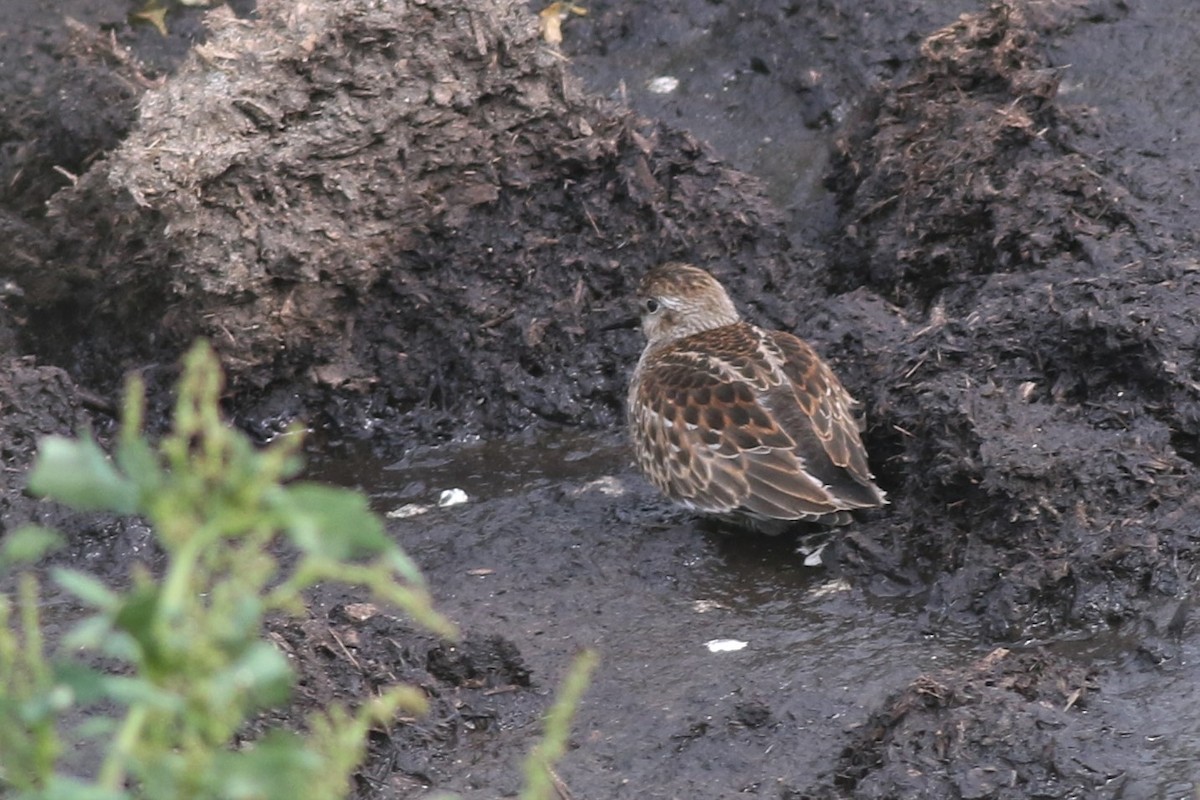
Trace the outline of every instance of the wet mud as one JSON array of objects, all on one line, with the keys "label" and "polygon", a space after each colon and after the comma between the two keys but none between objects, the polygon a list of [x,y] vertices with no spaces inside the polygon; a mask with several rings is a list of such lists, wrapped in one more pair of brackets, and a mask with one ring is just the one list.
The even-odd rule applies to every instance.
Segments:
[{"label": "wet mud", "polygon": [[[165,39],[128,24],[123,7],[45,8],[0,38],[0,56],[26,68],[3,71],[0,228],[2,531],[30,519],[65,529],[69,546],[55,556],[116,579],[154,552],[137,523],[67,514],[23,495],[23,477],[39,434],[108,429],[124,372],[142,372],[161,413],[180,350],[196,335],[212,339],[230,376],[229,414],[265,438],[296,418],[314,428],[313,463],[322,477],[369,490],[380,511],[434,503],[441,488],[463,487],[471,502],[391,520],[390,529],[426,570],[440,605],[467,633],[460,644],[439,642],[335,586],[316,592],[306,620],[277,620],[270,634],[303,676],[293,707],[265,722],[293,722],[311,705],[361,697],[399,678],[423,687],[434,711],[375,734],[355,787],[358,797],[511,796],[558,676],[579,647],[595,647],[603,658],[560,775],[576,797],[1160,797],[1194,793],[1197,719],[1189,600],[1196,564],[1200,444],[1199,277],[1191,225],[1197,175],[1191,66],[1174,58],[1199,19],[1185,2],[1133,10],[1121,2],[929,3],[601,3],[566,21],[561,49],[544,44],[526,4],[431,2],[394,7],[347,1],[182,12]],[[892,505],[833,535],[814,570],[787,537],[726,537],[664,504],[632,470],[620,433],[625,380],[642,344],[634,332],[613,328],[644,269],[668,258],[711,267],[750,319],[808,337],[867,408],[865,442]],[[647,88],[663,75],[679,80],[672,93]],[[713,640],[742,642],[740,651],[710,652]]]}]

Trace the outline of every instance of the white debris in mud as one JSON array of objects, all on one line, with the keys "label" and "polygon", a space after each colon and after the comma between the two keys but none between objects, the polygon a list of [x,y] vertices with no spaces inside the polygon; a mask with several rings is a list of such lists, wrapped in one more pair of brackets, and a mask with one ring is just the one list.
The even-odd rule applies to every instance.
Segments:
[{"label": "white debris in mud", "polygon": [[469,498],[466,492],[459,488],[451,488],[441,492],[437,503],[438,507],[449,507],[461,504],[467,503]]},{"label": "white debris in mud", "polygon": [[820,567],[823,563],[822,554],[829,541],[825,541],[814,547],[810,548],[806,546],[797,547],[797,553],[804,556],[803,564],[807,567]]},{"label": "white debris in mud", "polygon": [[424,514],[431,510],[432,506],[424,504],[409,503],[387,512],[385,516],[390,519],[405,519],[410,518]]},{"label": "white debris in mud", "polygon": [[706,642],[706,647],[710,652],[715,653],[736,652],[748,647],[748,642],[732,639],[714,639]]},{"label": "white debris in mud", "polygon": [[587,482],[572,492],[572,496],[576,496],[592,492],[597,492],[609,497],[618,497],[624,495],[627,491],[625,486],[620,479],[613,476],[606,476]]},{"label": "white debris in mud", "polygon": [[671,93],[677,89],[679,85],[679,79],[673,76],[659,76],[649,81],[647,85],[648,91],[655,94],[667,94]]},{"label": "white debris in mud", "polygon": [[840,579],[833,580],[813,589],[812,595],[818,598],[827,597],[832,595],[851,591],[852,587],[850,583],[844,579]]},{"label": "white debris in mud", "polygon": [[[436,506],[425,504],[409,503],[387,512],[385,516],[390,519],[407,519],[427,513]],[[444,508],[467,503],[469,499],[467,493],[459,488],[451,488],[441,492],[436,507]]]},{"label": "white debris in mud", "polygon": [[729,607],[717,601],[705,599],[701,599],[693,602],[692,607],[695,612],[700,613],[706,613],[713,610],[722,609],[726,609]]},{"label": "white debris in mud", "polygon": [[372,618],[378,614],[378,608],[374,604],[366,603],[348,603],[343,606],[343,611],[348,618],[355,622],[363,622]]}]

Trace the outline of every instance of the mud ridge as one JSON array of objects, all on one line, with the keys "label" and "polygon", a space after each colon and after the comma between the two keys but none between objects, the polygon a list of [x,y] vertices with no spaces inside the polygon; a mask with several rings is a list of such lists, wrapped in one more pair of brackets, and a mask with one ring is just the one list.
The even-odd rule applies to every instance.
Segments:
[{"label": "mud ridge", "polygon": [[214,32],[169,82],[142,95],[137,126],[117,149],[54,199],[56,255],[46,271],[57,279],[30,300],[46,310],[30,333],[88,385],[111,387],[115,369],[171,361],[185,341],[208,336],[219,349],[231,379],[231,407],[252,427],[297,417],[342,432],[371,426],[374,436],[453,436],[472,431],[509,431],[537,420],[602,427],[616,420],[625,367],[635,356],[635,340],[592,334],[617,308],[642,268],[669,256],[744,263],[786,249],[786,240],[752,180],[725,167],[697,140],[581,94],[560,60],[537,36],[536,17],[521,3],[426,3],[387,9],[349,1],[307,7],[262,2],[254,23],[217,10],[208,18]]},{"label": "mud ridge", "polygon": [[1193,374],[1196,329],[1197,273],[1167,239],[1152,235],[1136,222],[1143,213],[1115,177],[1115,167],[1089,155],[1086,114],[1057,100],[1057,72],[1044,55],[1033,19],[1022,4],[996,3],[929,36],[910,75],[885,86],[858,127],[848,133],[833,180],[843,210],[844,244],[829,262],[829,285],[868,287],[891,302],[880,302],[858,290],[835,300],[857,342],[847,363],[874,392],[870,446],[894,502],[887,524],[895,527],[895,549],[847,551],[848,562],[871,572],[917,574],[933,581],[930,617],[981,620],[988,635],[1005,640],[1064,627],[1117,621],[1179,590],[1196,538],[1180,520],[1197,488],[1194,449],[1199,398]]},{"label": "mud ridge", "polygon": [[999,648],[965,670],[923,675],[896,695],[854,735],[854,741],[843,751],[832,786],[785,795],[794,798],[882,798],[906,796],[936,797],[1047,798],[1119,796],[1120,776],[1129,765],[1117,743],[1091,751],[1086,763],[1077,757],[1078,742],[1089,738],[1077,723],[1096,684],[1086,670],[1061,659],[1038,653],[1015,653]]}]

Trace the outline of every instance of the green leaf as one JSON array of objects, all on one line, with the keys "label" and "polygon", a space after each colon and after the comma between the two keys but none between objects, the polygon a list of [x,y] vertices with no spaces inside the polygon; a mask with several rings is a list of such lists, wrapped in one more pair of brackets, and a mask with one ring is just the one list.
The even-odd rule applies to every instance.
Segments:
[{"label": "green leaf", "polygon": [[[91,436],[45,438],[28,480],[31,491],[81,509],[144,514],[154,528],[165,560],[161,570],[141,567],[115,591],[94,575],[71,569],[51,570],[57,586],[95,611],[62,635],[56,630],[58,653],[87,647],[87,661],[45,662],[32,575],[23,584],[22,617],[12,621],[13,603],[0,593],[0,761],[0,799],[15,789],[14,800],[129,800],[138,798],[211,797],[252,800],[343,797],[371,725],[391,722],[397,708],[424,709],[424,694],[411,686],[384,691],[353,714],[339,707],[309,716],[304,734],[272,733],[235,749],[228,746],[235,731],[256,729],[255,709],[286,702],[296,679],[286,654],[261,638],[264,613],[300,606],[303,589],[323,580],[340,580],[360,587],[380,604],[391,601],[441,633],[454,636],[453,626],[435,615],[416,566],[389,536],[361,493],[309,483],[282,484],[301,468],[299,433],[263,450],[221,420],[221,370],[212,348],[201,341],[186,356],[171,433],[157,444],[144,437],[145,391],[137,376],[129,379],[120,434],[110,459]],[[103,754],[96,785],[52,775],[65,746],[91,736]],[[29,527],[0,538],[0,566],[37,560],[58,540],[50,531]],[[281,533],[302,551],[297,562],[276,552]],[[14,637],[9,621],[31,634]],[[280,562],[295,566],[290,574],[281,574]]]},{"label": "green leaf", "polygon": [[112,635],[112,628],[110,620],[105,615],[96,615],[80,621],[70,630],[64,639],[63,646],[68,649],[75,649],[98,650]]},{"label": "green leaf", "polygon": [[74,728],[73,740],[87,740],[112,737],[120,728],[118,720],[109,717],[86,717],[79,725]]},{"label": "green leaf", "polygon": [[600,661],[596,652],[589,649],[581,652],[575,657],[551,707],[546,714],[542,738],[527,755],[524,767],[525,785],[520,795],[520,800],[544,800],[551,797],[554,792],[552,775],[554,766],[567,751],[571,723],[580,704],[583,695],[590,684],[592,674]]},{"label": "green leaf", "polygon": [[160,689],[145,678],[114,675],[104,675],[101,681],[101,686],[105,696],[119,703],[129,706],[141,705],[156,710],[174,714],[181,713],[184,709],[184,700],[178,694]]},{"label": "green leaf", "polygon": [[219,785],[213,787],[215,796],[237,800],[291,800],[295,798],[312,796],[313,782],[324,765],[318,755],[307,748],[300,737],[290,732],[274,731],[242,751],[221,753],[211,775],[219,778]]},{"label": "green leaf", "polygon": [[53,675],[56,683],[66,687],[73,693],[77,702],[82,705],[87,705],[106,698],[104,686],[104,681],[108,676],[104,673],[75,661],[54,663]]},{"label": "green leaf", "polygon": [[265,611],[261,597],[247,595],[235,607],[222,615],[222,624],[219,629],[214,631],[214,641],[223,647],[241,649],[247,641],[258,639],[263,616]]},{"label": "green leaf", "polygon": [[[114,700],[127,705],[144,704],[162,710],[172,711],[180,708],[180,700],[175,694],[160,689],[144,678],[138,676],[114,675],[100,671],[76,662],[63,662],[54,665],[54,678],[58,687],[68,692],[78,706],[88,706],[104,700]],[[106,718],[94,729],[100,731],[114,724],[114,720]]]},{"label": "green leaf", "polygon": [[168,30],[165,22],[168,9],[165,5],[161,5],[157,0],[151,0],[138,11],[129,13],[130,19],[135,22],[143,21],[153,25],[163,38],[168,37]]},{"label": "green leaf", "polygon": [[124,473],[145,492],[150,493],[162,485],[165,476],[159,459],[155,451],[145,439],[139,436],[128,436],[121,439],[116,449],[115,456],[116,462]]},{"label": "green leaf", "polygon": [[19,704],[17,715],[23,724],[32,726],[54,718],[72,705],[73,694],[67,687],[59,686],[38,693]]},{"label": "green leaf", "polygon": [[63,589],[88,605],[101,610],[115,610],[121,603],[120,597],[110,589],[101,581],[92,575],[81,571],[59,567],[53,569],[51,574],[55,582]]},{"label": "green leaf", "polygon": [[35,562],[49,551],[61,545],[62,537],[54,531],[38,526],[26,525],[5,535],[0,543],[0,572],[18,564]]},{"label": "green leaf", "polygon": [[114,629],[108,611],[80,621],[63,637],[62,646],[69,651],[75,649],[96,651],[107,657],[132,664],[140,663],[144,656],[142,645],[127,632]]},{"label": "green leaf", "polygon": [[158,612],[162,590],[159,585],[152,583],[145,583],[137,586],[126,594],[113,620],[113,627],[128,634],[139,646],[141,663],[153,674],[167,666],[164,662],[165,657],[163,644],[160,640],[155,622]]},{"label": "green leaf", "polygon": [[89,436],[75,441],[58,435],[41,439],[38,455],[30,475],[29,488],[36,494],[58,500],[80,510],[103,510],[126,514],[136,512],[138,504],[138,491],[136,486],[117,471],[97,444]]},{"label": "green leaf", "polygon": [[411,584],[420,587],[425,586],[425,580],[418,567],[405,551],[397,545],[393,550],[387,553],[384,559],[386,564],[393,570]]},{"label": "green leaf", "polygon": [[371,511],[365,496],[349,490],[312,483],[303,482],[291,485],[285,489],[285,506],[281,509],[286,515],[287,529],[295,544],[306,552],[338,560],[360,558],[395,549],[396,545],[387,536],[379,517]]},{"label": "green leaf", "polygon": [[239,694],[249,696],[256,707],[272,706],[286,701],[290,695],[292,671],[287,659],[277,648],[265,642],[259,641],[251,645],[242,656],[221,673],[214,676],[214,689],[229,699]]}]

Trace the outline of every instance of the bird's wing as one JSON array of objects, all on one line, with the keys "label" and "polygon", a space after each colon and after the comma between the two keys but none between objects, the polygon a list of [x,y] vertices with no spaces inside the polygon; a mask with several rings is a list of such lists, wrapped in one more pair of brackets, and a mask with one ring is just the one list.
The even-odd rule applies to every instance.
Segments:
[{"label": "bird's wing", "polygon": [[[799,451],[813,475],[821,480],[850,507],[869,507],[882,503],[885,495],[873,484],[866,451],[861,440],[862,421],[857,412],[861,406],[847,391],[833,372],[806,342],[790,334],[776,331],[767,334],[770,349],[778,356],[777,366],[786,378],[779,390],[773,392],[766,402],[784,427],[795,432],[798,439]],[[810,444],[804,441],[805,434],[816,438]]]},{"label": "bird's wing", "polygon": [[796,519],[825,514],[846,508],[819,478],[810,475],[797,452],[797,438],[760,398],[771,397],[782,388],[780,374],[760,361],[761,337],[751,326],[737,325],[687,338],[648,359],[632,395],[631,423],[643,469],[666,495],[702,511],[721,513],[735,510],[773,519]]}]

